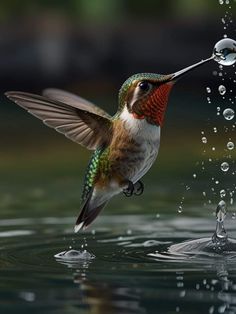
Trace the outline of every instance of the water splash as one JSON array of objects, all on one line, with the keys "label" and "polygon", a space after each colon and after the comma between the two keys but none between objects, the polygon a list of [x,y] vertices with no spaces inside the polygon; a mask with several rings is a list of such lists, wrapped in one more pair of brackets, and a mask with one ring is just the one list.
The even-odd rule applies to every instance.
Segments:
[{"label": "water splash", "polygon": [[95,258],[95,256],[87,251],[87,250],[80,251],[72,249],[73,250],[65,251],[61,252],[53,256],[58,260],[60,260],[66,262],[71,262],[71,263],[80,261],[81,260],[90,260]]},{"label": "water splash", "polygon": [[218,246],[219,247],[223,245],[227,242],[228,236],[226,230],[225,232],[224,224],[224,220],[226,216],[226,205],[225,201],[221,200],[218,204],[217,208],[216,209],[216,217],[217,221],[216,228],[215,232],[212,237],[212,242]]}]

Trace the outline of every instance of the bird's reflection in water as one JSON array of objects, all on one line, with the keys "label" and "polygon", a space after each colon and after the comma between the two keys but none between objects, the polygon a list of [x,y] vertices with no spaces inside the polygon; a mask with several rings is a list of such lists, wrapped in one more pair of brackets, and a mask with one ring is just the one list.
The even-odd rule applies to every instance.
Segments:
[{"label": "bird's reflection in water", "polygon": [[[119,282],[119,278],[116,283],[114,279],[111,284],[103,275],[103,280],[97,279],[96,280],[96,275],[90,273],[89,268],[93,262],[93,260],[83,260],[75,262],[68,262],[58,260],[58,262],[64,265],[73,270],[73,280],[74,284],[78,287],[79,291],[78,295],[80,299],[80,303],[85,305],[89,307],[89,313],[103,314],[107,313],[112,314],[124,313],[125,314],[145,314],[146,310],[140,306],[140,301],[141,289],[137,288],[129,288]],[[94,279],[91,278],[93,275]],[[102,276],[97,276],[99,278]]]}]

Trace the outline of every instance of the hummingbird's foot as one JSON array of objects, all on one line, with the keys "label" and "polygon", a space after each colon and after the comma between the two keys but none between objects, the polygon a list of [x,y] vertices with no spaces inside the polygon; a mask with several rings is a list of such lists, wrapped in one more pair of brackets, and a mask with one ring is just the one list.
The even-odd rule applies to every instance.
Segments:
[{"label": "hummingbird's foot", "polygon": [[128,181],[128,185],[126,189],[123,190],[124,195],[128,197],[131,197],[134,193],[134,184],[130,181]]},{"label": "hummingbird's foot", "polygon": [[135,196],[139,196],[143,193],[144,189],[144,183],[143,185],[142,181],[137,181],[134,185],[134,192],[133,192]]}]

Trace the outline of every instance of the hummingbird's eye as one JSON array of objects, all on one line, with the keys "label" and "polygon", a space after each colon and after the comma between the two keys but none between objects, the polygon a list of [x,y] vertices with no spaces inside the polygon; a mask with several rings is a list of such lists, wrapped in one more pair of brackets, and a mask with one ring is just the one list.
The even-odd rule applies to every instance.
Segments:
[{"label": "hummingbird's eye", "polygon": [[151,87],[152,86],[149,82],[145,81],[141,81],[138,85],[141,90],[144,91],[148,91]]}]

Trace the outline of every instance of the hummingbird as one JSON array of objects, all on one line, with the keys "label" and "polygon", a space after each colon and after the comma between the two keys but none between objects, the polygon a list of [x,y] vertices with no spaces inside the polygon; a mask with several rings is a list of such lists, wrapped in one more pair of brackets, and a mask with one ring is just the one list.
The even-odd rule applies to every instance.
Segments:
[{"label": "hummingbird", "polygon": [[48,126],[63,134],[68,138],[90,150],[94,151],[87,168],[81,200],[81,209],[74,228],[75,232],[86,229],[94,220],[112,197],[123,192],[125,196],[140,195],[144,192],[144,185],[141,180],[151,167],[156,159],[159,150],[161,130],[164,120],[169,94],[175,82],[186,73],[212,59],[211,57],[172,74],[163,75],[152,73],[139,73],[128,78],[123,84],[119,92],[118,103],[118,109],[115,115],[111,116],[102,109],[90,102],[74,94],[54,88],[45,89],[41,95],[17,91],[11,91],[4,93],[8,98],[42,121]]}]

